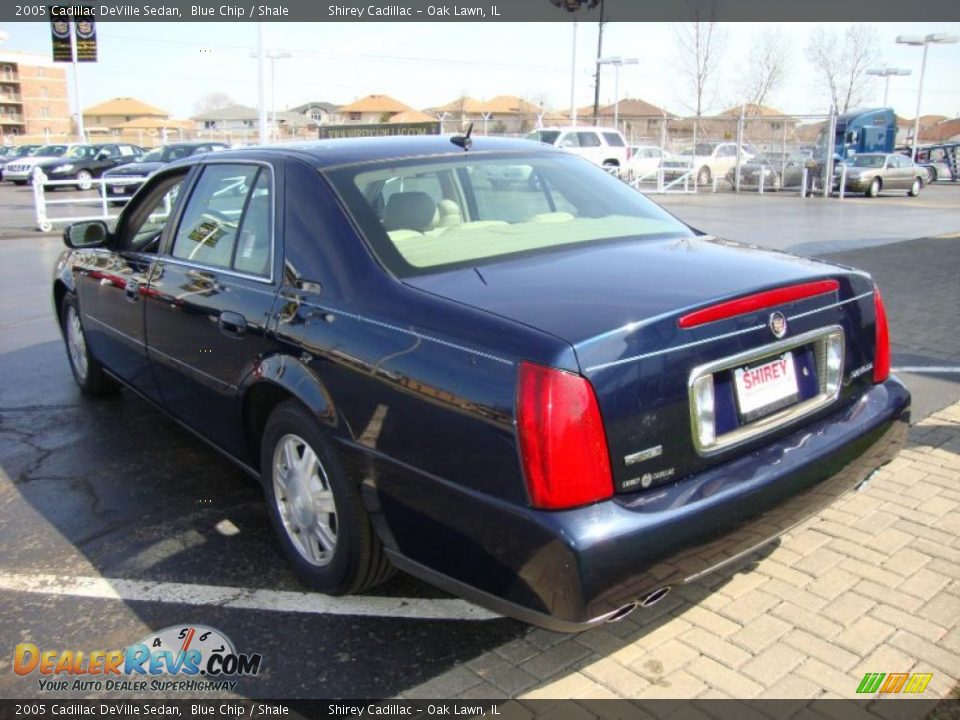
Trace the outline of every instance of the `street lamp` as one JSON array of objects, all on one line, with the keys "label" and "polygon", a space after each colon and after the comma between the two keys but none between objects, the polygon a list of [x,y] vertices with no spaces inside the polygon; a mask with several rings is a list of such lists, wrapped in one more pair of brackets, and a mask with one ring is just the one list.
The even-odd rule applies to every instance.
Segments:
[{"label": "street lamp", "polygon": [[923,46],[924,50],[919,81],[918,96],[915,117],[912,151],[912,160],[916,161],[918,141],[920,112],[924,77],[928,48],[930,44],[949,44],[958,42],[958,36],[945,33],[933,33],[925,36],[913,35],[900,35],[895,39],[898,44],[918,46]]},{"label": "street lamp", "polygon": [[909,69],[891,68],[882,68],[878,69],[868,69],[866,72],[867,75],[885,77],[883,106],[887,107],[889,84],[891,76],[909,76],[913,72]]},{"label": "street lamp", "polygon": [[601,58],[597,61],[599,65],[610,65],[614,66],[615,72],[615,99],[614,122],[614,129],[618,129],[619,103],[619,73],[621,65],[632,65],[640,63],[638,58],[624,58],[617,56],[612,57]]},{"label": "street lamp", "polygon": [[[292,53],[284,50],[265,50],[262,57],[270,61],[270,81],[271,85],[270,90],[271,123],[275,130],[277,126],[276,119],[275,96],[275,61],[279,59],[287,59],[292,57]],[[260,52],[251,53],[251,57],[260,58]]]}]

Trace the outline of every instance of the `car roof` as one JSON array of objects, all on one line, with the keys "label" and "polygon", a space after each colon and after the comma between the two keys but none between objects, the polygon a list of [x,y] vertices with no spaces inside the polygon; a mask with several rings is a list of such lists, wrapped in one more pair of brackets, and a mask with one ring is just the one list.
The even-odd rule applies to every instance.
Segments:
[{"label": "car roof", "polygon": [[213,156],[218,163],[233,159],[265,159],[276,156],[298,158],[320,169],[368,162],[410,159],[419,157],[460,156],[467,154],[506,153],[541,154],[562,152],[552,146],[527,140],[484,137],[473,137],[471,150],[467,151],[452,142],[452,136],[394,136],[386,137],[333,139],[222,150],[213,155],[204,155],[178,161],[170,167],[198,162]]}]

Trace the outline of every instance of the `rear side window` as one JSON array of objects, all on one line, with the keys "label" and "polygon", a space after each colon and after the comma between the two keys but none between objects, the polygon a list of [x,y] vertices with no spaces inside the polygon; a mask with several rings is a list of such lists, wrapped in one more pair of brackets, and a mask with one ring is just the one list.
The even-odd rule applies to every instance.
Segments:
[{"label": "rear side window", "polygon": [[575,134],[579,137],[579,143],[581,147],[597,147],[601,145],[600,140],[596,133],[590,132],[579,132]]},{"label": "rear side window", "polygon": [[217,164],[207,166],[193,190],[185,209],[174,243],[172,253],[174,257],[210,266],[235,269],[241,272],[267,275],[271,241],[272,195],[269,172],[254,165]]},{"label": "rear side window", "polygon": [[624,147],[625,144],[621,136],[617,133],[612,133],[604,132],[603,136],[609,146],[620,147]]}]

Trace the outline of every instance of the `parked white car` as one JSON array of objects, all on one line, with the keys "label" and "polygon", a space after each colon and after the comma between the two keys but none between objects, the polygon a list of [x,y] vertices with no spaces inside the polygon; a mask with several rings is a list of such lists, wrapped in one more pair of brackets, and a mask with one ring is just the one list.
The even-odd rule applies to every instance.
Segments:
[{"label": "parked white car", "polygon": [[[664,161],[665,177],[672,179],[680,176],[687,172],[691,172],[698,185],[710,185],[714,177],[723,178],[729,170],[735,166],[737,161],[738,147],[736,143],[722,142],[704,142],[682,151],[677,158]],[[745,144],[740,150],[741,161],[747,161],[754,157],[758,152],[751,146]]]},{"label": "parked white car", "polygon": [[19,158],[5,166],[3,173],[3,180],[9,180],[18,185],[23,185],[29,182],[32,173],[36,165],[48,160],[53,160],[63,157],[75,144],[53,144],[40,147],[33,154]]},{"label": "parked white car", "polygon": [[630,180],[643,177],[653,179],[663,161],[670,160],[675,160],[679,157],[672,153],[664,151],[659,147],[654,145],[639,145],[630,147],[630,158],[626,166],[625,178]]},{"label": "parked white car", "polygon": [[577,155],[603,167],[625,167],[629,159],[629,153],[626,141],[621,133],[613,128],[578,126],[576,127],[554,127],[538,129],[527,134],[526,138],[555,146],[567,152]]}]

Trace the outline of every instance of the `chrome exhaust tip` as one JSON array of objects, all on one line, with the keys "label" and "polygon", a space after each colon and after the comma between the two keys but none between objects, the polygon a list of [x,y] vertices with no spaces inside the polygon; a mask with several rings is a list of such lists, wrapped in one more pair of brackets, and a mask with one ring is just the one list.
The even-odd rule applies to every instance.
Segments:
[{"label": "chrome exhaust tip", "polygon": [[671,586],[664,586],[653,591],[646,595],[640,602],[640,606],[646,608],[652,606],[664,598],[671,590]]},{"label": "chrome exhaust tip", "polygon": [[639,606],[637,602],[632,602],[623,606],[612,614],[606,621],[608,623],[612,623],[620,621],[633,612]]},{"label": "chrome exhaust tip", "polygon": [[869,473],[860,483],[855,486],[854,491],[859,493],[867,489],[872,480],[879,474],[881,468],[876,468]]}]

